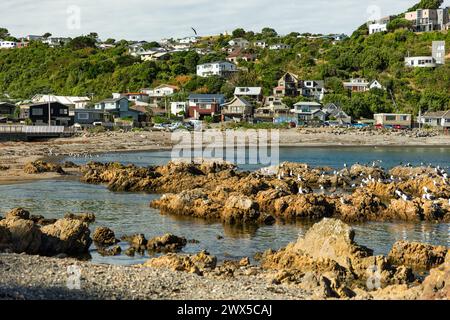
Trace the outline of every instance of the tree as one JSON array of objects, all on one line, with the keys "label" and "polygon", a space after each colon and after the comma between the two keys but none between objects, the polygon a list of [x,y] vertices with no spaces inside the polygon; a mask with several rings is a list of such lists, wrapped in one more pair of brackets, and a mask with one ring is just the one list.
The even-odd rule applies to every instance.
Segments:
[{"label": "tree", "polygon": [[388,23],[387,28],[388,31],[392,32],[398,29],[410,29],[414,26],[413,25],[412,21],[407,20],[403,18],[397,18],[395,19],[394,19]]},{"label": "tree", "polygon": [[0,28],[0,39],[4,39],[10,36],[10,34],[8,30],[9,29],[4,28]]},{"label": "tree", "polygon": [[415,11],[418,9],[436,9],[440,8],[444,1],[445,0],[421,0],[419,3],[407,10],[410,11]]},{"label": "tree", "polygon": [[116,42],[116,40],[112,38],[108,38],[105,42],[107,44],[115,44]]},{"label": "tree", "polygon": [[157,42],[153,41],[154,42],[147,43],[142,46],[145,50],[149,50],[155,48],[159,48],[160,46],[161,45]]},{"label": "tree", "polygon": [[73,39],[67,44],[68,47],[74,50],[78,50],[86,48],[95,48],[96,46],[96,40],[91,37],[85,36],[81,36]]},{"label": "tree", "polygon": [[232,32],[232,36],[235,38],[241,38],[245,36],[246,35],[246,31],[242,28],[239,28],[237,29]]},{"label": "tree", "polygon": [[267,27],[266,27],[262,29],[261,34],[266,38],[271,38],[279,36],[275,29]]},{"label": "tree", "polygon": [[50,38],[52,35],[52,34],[48,32],[46,33],[42,36],[42,37],[46,39]]}]

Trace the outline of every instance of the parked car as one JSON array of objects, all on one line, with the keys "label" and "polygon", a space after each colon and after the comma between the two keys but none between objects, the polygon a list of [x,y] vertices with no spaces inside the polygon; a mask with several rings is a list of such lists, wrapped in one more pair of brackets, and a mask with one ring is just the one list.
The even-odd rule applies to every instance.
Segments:
[{"label": "parked car", "polygon": [[366,128],[370,126],[367,124],[361,123],[358,123],[351,125],[355,128]]}]

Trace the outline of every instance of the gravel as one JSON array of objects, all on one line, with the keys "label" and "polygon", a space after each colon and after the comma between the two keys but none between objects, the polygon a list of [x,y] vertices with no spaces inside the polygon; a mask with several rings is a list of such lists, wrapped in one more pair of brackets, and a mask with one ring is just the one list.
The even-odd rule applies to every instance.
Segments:
[{"label": "gravel", "polygon": [[[167,270],[146,268],[141,266],[126,266],[97,265],[72,259],[63,259],[24,255],[10,254],[0,254],[0,299],[29,300],[156,300],[292,300],[308,299],[308,294],[300,289],[293,286],[278,286],[271,284],[270,277],[263,273],[258,273],[254,276],[246,275],[239,275],[233,278],[219,279],[208,276],[203,277],[192,274]],[[70,290],[67,285],[71,278],[67,268],[75,265],[81,269],[80,285],[81,290]]]}]

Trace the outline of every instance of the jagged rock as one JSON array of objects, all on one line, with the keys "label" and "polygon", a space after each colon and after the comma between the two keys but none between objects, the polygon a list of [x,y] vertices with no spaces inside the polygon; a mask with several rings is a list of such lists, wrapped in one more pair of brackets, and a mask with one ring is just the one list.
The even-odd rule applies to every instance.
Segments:
[{"label": "jagged rock", "polygon": [[51,225],[41,227],[42,235],[42,243],[40,249],[40,254],[48,256],[52,256],[61,253],[65,253],[69,255],[77,255],[87,253],[92,242],[90,236],[90,232],[88,224],[78,220],[66,219],[61,219]]},{"label": "jagged rock", "polygon": [[67,219],[72,219],[77,220],[90,224],[95,222],[96,221],[96,217],[95,214],[91,213],[82,213],[78,214],[68,213],[63,217]]},{"label": "jagged rock", "polygon": [[150,253],[171,252],[176,252],[181,250],[187,243],[187,239],[170,234],[166,234],[160,237],[156,237],[148,241],[147,248]]},{"label": "jagged rock", "polygon": [[111,229],[104,227],[98,227],[94,232],[92,238],[94,242],[95,243],[100,246],[107,247],[115,244],[118,242],[115,236],[115,234]]},{"label": "jagged rock", "polygon": [[16,208],[14,209],[13,209],[7,213],[6,213],[5,217],[6,219],[17,218],[26,220],[30,219],[30,212],[22,208]]},{"label": "jagged rock", "polygon": [[171,253],[167,255],[156,258],[151,259],[147,261],[144,265],[144,267],[172,269],[174,271],[180,271],[194,273],[201,275],[205,272],[215,270],[217,263],[217,258],[208,254],[205,250],[196,255],[179,255]]},{"label": "jagged rock", "polygon": [[314,225],[306,234],[304,238],[300,238],[294,246],[294,250],[298,251],[299,253],[306,254],[315,259],[330,259],[337,262],[342,266],[348,268],[352,268],[352,260],[364,258],[372,255],[373,251],[365,247],[357,245],[354,241],[355,234],[352,228],[339,220],[326,218],[320,222]]},{"label": "jagged rock", "polygon": [[40,215],[31,215],[30,218],[33,222],[41,226],[44,226],[53,224],[58,220],[56,219],[46,219],[44,216]]},{"label": "jagged rock", "polygon": [[0,226],[0,252],[1,252],[7,249],[12,249],[11,247],[12,245],[11,234],[7,228],[2,226]]},{"label": "jagged rock", "polygon": [[391,200],[390,204],[383,214],[387,220],[401,220],[405,221],[418,222],[423,220],[422,210],[419,199],[412,201],[406,201],[402,199],[398,199],[396,200]]},{"label": "jagged rock", "polygon": [[48,163],[43,161],[36,161],[25,164],[24,171],[27,174],[38,174],[42,173],[53,172],[61,174],[65,174],[65,172],[60,165],[52,163]]},{"label": "jagged rock", "polygon": [[450,249],[446,256],[445,262],[440,266],[430,271],[430,276],[426,277],[423,283],[423,292],[420,299],[433,300],[450,300]]},{"label": "jagged rock", "polygon": [[145,250],[147,245],[147,240],[143,234],[138,234],[129,236],[124,236],[120,239],[123,240],[121,241],[128,242],[131,247],[132,248],[138,251]]},{"label": "jagged rock", "polygon": [[4,219],[0,221],[0,228],[3,228],[7,229],[10,235],[11,246],[13,251],[17,253],[38,254],[40,250],[42,233],[38,226],[34,222],[30,220],[21,219],[20,217],[10,215],[9,218]]},{"label": "jagged rock", "polygon": [[102,256],[117,256],[121,254],[122,250],[120,246],[118,245],[117,245],[107,248],[102,247],[98,248],[98,253]]},{"label": "jagged rock", "polygon": [[238,224],[253,223],[257,221],[260,217],[259,208],[258,204],[248,197],[242,196],[233,195],[228,198],[221,214],[222,221],[231,224]]},{"label": "jagged rock", "polygon": [[409,266],[416,269],[423,269],[428,270],[434,267],[436,267],[444,263],[445,257],[447,253],[447,248],[443,246],[435,246],[414,242],[399,241],[395,243],[388,256],[390,261],[395,264]]},{"label": "jagged rock", "polygon": [[337,214],[339,217],[341,219],[348,222],[360,222],[369,220],[373,220],[372,221],[381,219],[382,212],[387,208],[380,199],[372,193],[366,190],[358,188],[351,196],[347,196],[335,201],[336,205]]},{"label": "jagged rock", "polygon": [[325,217],[329,217],[333,214],[334,208],[324,195],[308,194],[306,195],[297,195],[289,196],[277,199],[274,204],[274,212],[277,217],[282,217],[288,219],[298,218],[315,219],[319,219]]}]

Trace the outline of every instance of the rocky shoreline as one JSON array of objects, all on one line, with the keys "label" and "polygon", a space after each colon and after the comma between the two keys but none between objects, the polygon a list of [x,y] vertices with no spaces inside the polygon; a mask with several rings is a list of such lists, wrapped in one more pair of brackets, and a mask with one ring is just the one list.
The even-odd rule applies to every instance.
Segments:
[{"label": "rocky shoreline", "polygon": [[[257,257],[258,264],[251,264],[249,257],[238,261],[217,262],[217,258],[204,251],[194,255],[188,255],[179,253],[188,240],[171,235],[166,235],[147,241],[143,235],[135,235],[126,238],[131,248],[165,253],[149,259],[142,265],[127,267],[97,265],[68,258],[68,254],[88,252],[92,240],[99,249],[110,250],[116,242],[114,232],[104,227],[97,228],[91,239],[87,221],[93,216],[70,216],[54,221],[36,219],[23,210],[15,209],[0,221],[0,250],[7,253],[0,253],[0,299],[215,299],[363,299],[450,299],[450,252],[448,248],[417,243],[397,242],[388,256],[374,256],[371,249],[358,245],[354,240],[355,234],[352,228],[339,220],[326,218],[315,225],[299,240],[278,251],[268,250]],[[73,267],[80,271],[77,279],[79,287],[70,287]],[[426,271],[426,279],[417,276],[419,271]],[[47,234],[46,229],[59,231]]]}]

